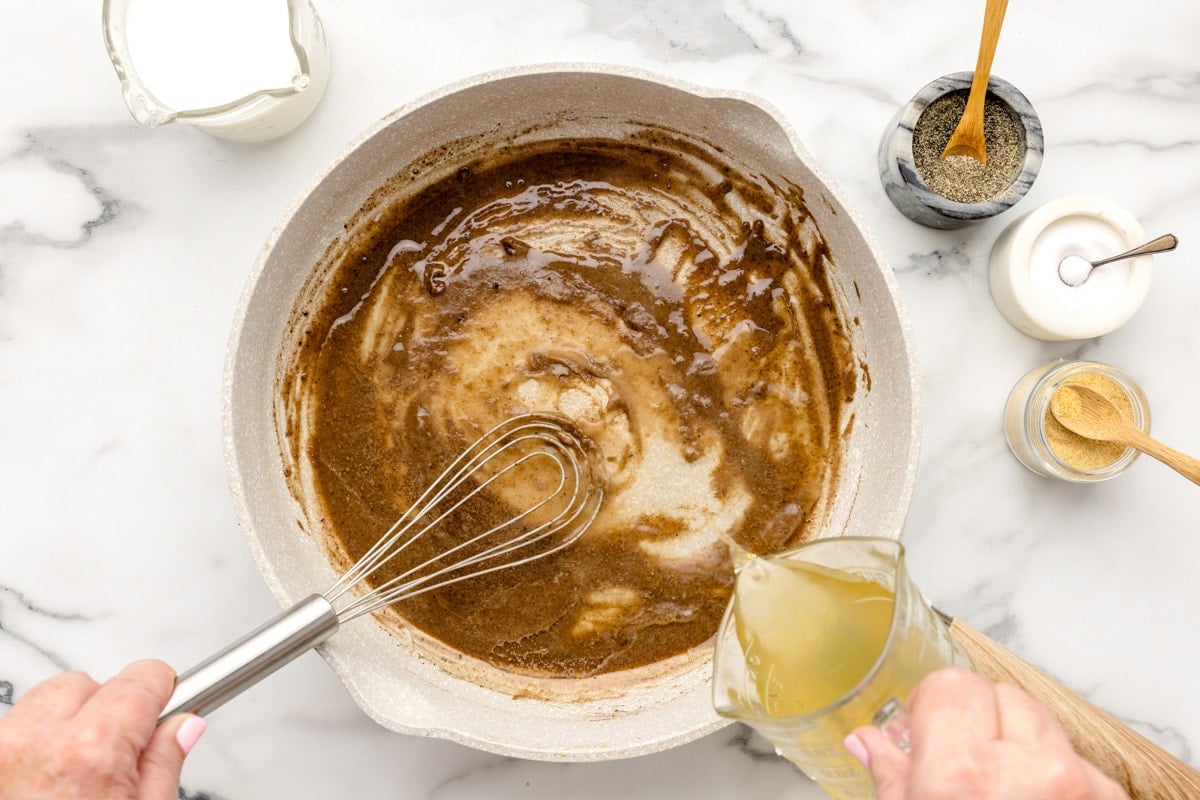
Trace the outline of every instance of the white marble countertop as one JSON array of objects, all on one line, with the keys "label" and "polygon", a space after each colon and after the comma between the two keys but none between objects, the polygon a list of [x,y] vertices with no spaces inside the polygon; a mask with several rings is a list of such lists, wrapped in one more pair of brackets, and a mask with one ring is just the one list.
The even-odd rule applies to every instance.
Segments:
[{"label": "white marble countertop", "polygon": [[[1148,458],[1109,484],[1079,488],[1034,476],[1009,455],[999,427],[1003,399],[1022,372],[1051,358],[1085,356],[1131,372],[1150,396],[1157,435],[1181,449],[1200,454],[1195,398],[1200,386],[1200,90],[1200,5],[1184,0],[1128,5],[1109,0],[1011,4],[994,69],[1030,97],[1046,128],[1045,166],[1030,195],[1010,214],[961,231],[939,232],[911,224],[892,208],[878,183],[874,149],[894,110],[934,76],[973,67],[983,3],[663,0],[395,3],[384,0],[317,0],[334,56],[327,96],[307,124],[274,144],[234,146],[182,125],[142,130],[127,115],[101,40],[99,2],[0,3],[3,114],[0,131],[0,702],[10,703],[37,681],[67,667],[106,677],[130,659],[154,655],[186,667],[277,609],[249,557],[228,499],[221,450],[219,393],[228,329],[247,274],[268,231],[297,194],[355,134],[388,111],[446,83],[497,67],[544,62],[591,61],[637,66],[701,84],[753,92],[780,108],[880,241],[899,278],[921,364],[924,435],[920,471],[905,535],[915,576],[928,595],[1194,765],[1200,765],[1200,639],[1193,613],[1200,605],[1200,489]],[[183,772],[188,798],[405,798],[819,797],[819,790],[737,725],[672,751],[622,762],[571,765],[525,762],[385,731],[363,716],[319,657],[311,653],[218,714]],[[1181,248],[1157,259],[1149,300],[1130,324],[1102,339],[1056,345],[1034,341],[1011,329],[991,305],[986,258],[997,233],[1015,216],[1059,195],[1104,194],[1132,211],[1150,234],[1175,232]]]}]

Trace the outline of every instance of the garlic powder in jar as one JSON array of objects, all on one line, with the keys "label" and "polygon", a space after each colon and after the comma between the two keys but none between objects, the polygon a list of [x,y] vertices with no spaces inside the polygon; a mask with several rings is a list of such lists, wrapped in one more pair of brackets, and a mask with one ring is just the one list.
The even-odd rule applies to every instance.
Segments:
[{"label": "garlic powder in jar", "polygon": [[1050,402],[1063,385],[1077,385],[1094,390],[1113,403],[1125,420],[1147,433],[1151,427],[1148,401],[1139,386],[1126,374],[1108,365],[1097,362],[1060,360],[1038,366],[1022,377],[1013,388],[1006,403],[1004,415],[1005,437],[1012,452],[1022,464],[1037,474],[1078,483],[1088,483],[1111,479],[1125,470],[1139,455],[1138,451],[1120,444],[1089,439],[1067,430],[1051,413]]}]

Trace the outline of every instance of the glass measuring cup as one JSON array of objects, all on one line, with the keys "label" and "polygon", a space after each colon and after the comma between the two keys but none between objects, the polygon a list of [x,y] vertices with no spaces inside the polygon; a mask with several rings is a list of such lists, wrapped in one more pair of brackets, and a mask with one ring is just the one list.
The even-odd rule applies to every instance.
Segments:
[{"label": "glass measuring cup", "polygon": [[298,126],[315,109],[329,81],[330,57],[324,29],[310,0],[212,0],[165,3],[160,0],[104,0],[102,13],[104,42],[120,82],[125,105],[138,124],[153,128],[176,121],[185,122],[220,138],[253,143],[278,137]]},{"label": "glass measuring cup", "polygon": [[910,578],[905,567],[903,546],[895,540],[865,537],[838,537],[813,541],[787,552],[767,557],[739,554],[735,592],[716,636],[713,697],[717,713],[749,724],[774,744],[780,752],[839,800],[873,799],[874,788],[866,769],[844,749],[843,739],[857,727],[878,724],[900,747],[907,747],[907,727],[902,705],[908,693],[929,672],[954,665],[970,669],[972,664]]}]

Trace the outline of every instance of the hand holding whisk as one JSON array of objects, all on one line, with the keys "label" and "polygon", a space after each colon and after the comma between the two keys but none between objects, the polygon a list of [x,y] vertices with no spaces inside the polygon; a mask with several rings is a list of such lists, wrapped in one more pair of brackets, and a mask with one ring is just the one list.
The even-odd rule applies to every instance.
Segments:
[{"label": "hand holding whisk", "polygon": [[[181,712],[205,715],[304,652],[328,639],[343,623],[406,599],[484,574],[525,564],[557,552],[578,540],[594,520],[603,498],[603,488],[582,440],[555,415],[527,414],[510,418],[486,432],[453,461],[367,553],[324,593],[310,595],[271,621],[180,676],[159,721]],[[552,480],[544,492],[538,490],[528,506],[483,532],[466,532],[438,554],[402,571],[363,594],[354,590],[401,556],[412,543],[431,532],[464,505],[499,482],[520,479],[522,466],[548,462],[552,476],[557,469],[557,484]]]}]

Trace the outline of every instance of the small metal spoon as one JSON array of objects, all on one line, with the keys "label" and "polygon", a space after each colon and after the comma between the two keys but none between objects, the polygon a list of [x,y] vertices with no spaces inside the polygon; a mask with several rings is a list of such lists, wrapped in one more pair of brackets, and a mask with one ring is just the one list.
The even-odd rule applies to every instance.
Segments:
[{"label": "small metal spoon", "polygon": [[1058,269],[1058,275],[1065,284],[1072,287],[1082,285],[1088,278],[1093,270],[1097,267],[1117,261],[1137,256],[1170,251],[1176,248],[1179,239],[1172,234],[1166,234],[1138,247],[1123,253],[1094,262],[1077,255],[1068,255],[1061,260]]}]

